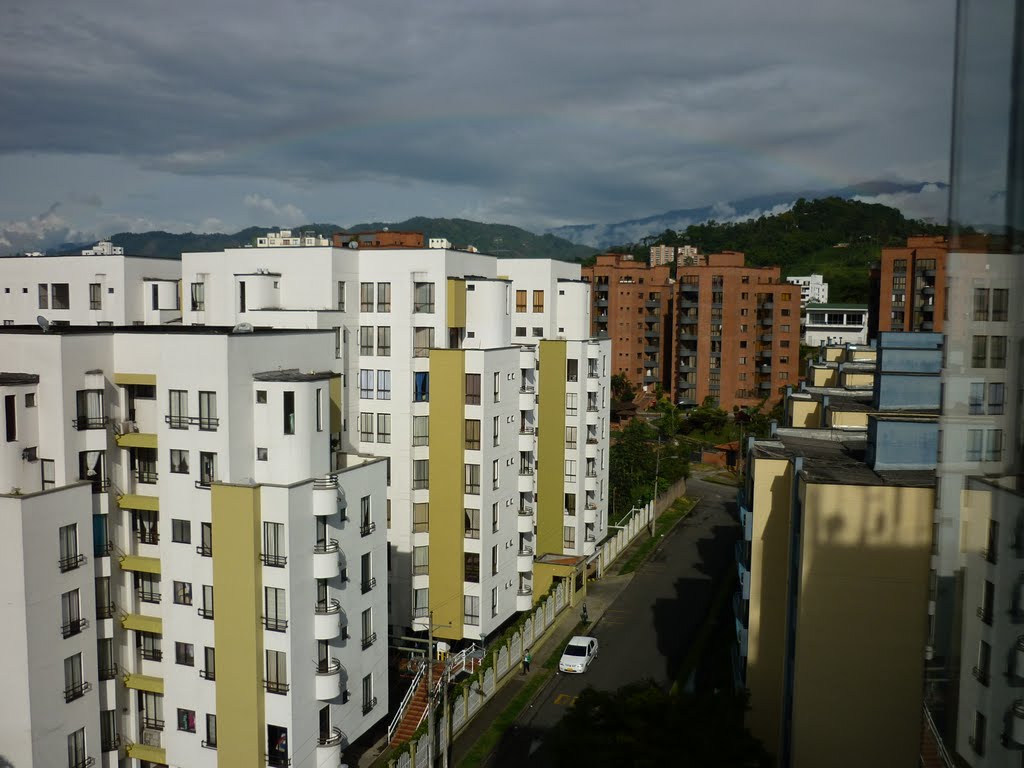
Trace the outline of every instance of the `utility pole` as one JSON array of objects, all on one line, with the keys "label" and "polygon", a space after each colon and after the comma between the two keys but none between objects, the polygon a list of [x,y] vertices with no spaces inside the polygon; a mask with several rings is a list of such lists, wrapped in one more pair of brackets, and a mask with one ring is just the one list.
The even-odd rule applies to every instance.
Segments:
[{"label": "utility pole", "polygon": [[449,759],[451,731],[451,717],[449,716],[448,701],[449,673],[449,667],[446,662],[446,667],[442,674],[444,675],[444,682],[442,686],[443,695],[442,712],[443,737],[441,741],[442,759],[442,768],[449,768]]},{"label": "utility pole", "polygon": [[427,707],[428,729],[428,766],[433,767],[434,763],[434,724],[432,694],[433,696],[433,673],[434,653],[433,630],[433,611],[431,610],[428,615],[428,642],[427,665]]}]

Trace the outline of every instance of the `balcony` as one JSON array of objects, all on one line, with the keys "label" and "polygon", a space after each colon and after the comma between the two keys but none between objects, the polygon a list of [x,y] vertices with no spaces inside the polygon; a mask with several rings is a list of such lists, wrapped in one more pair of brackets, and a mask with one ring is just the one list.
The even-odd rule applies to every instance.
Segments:
[{"label": "balcony", "polygon": [[344,737],[342,731],[336,727],[331,727],[328,731],[319,733],[317,739],[316,761],[317,765],[326,766],[333,766],[340,765],[341,757],[341,747]]},{"label": "balcony", "polygon": [[70,702],[75,700],[84,696],[86,692],[90,691],[92,687],[90,683],[86,682],[81,682],[64,689],[64,696],[65,702]]},{"label": "balcony", "polygon": [[339,509],[339,499],[338,480],[336,475],[329,475],[313,480],[313,515],[320,517],[325,517],[337,513]]},{"label": "balcony", "polygon": [[361,647],[364,651],[369,648],[376,642],[377,638],[377,634],[373,632],[361,638]]},{"label": "balcony", "polygon": [[992,611],[991,607],[982,606],[977,608],[977,616],[982,622],[990,626],[992,625]]},{"label": "balcony", "polygon": [[645,308],[650,309],[660,309],[662,305],[660,300],[653,300],[649,299],[644,304]]},{"label": "balcony", "polygon": [[533,600],[532,598],[533,592],[531,584],[522,584],[518,589],[516,595],[516,611],[527,611],[532,608]]},{"label": "balcony", "polygon": [[103,733],[101,740],[101,751],[108,752],[117,751],[121,745],[121,739],[118,734],[108,735]]},{"label": "balcony", "polygon": [[115,680],[117,677],[119,668],[117,664],[113,662],[110,662],[111,666],[107,667],[103,666],[99,667],[98,672],[98,679],[101,681],[106,681]]},{"label": "balcony", "polygon": [[696,332],[690,332],[681,328],[680,332],[677,336],[677,340],[684,342],[694,342],[698,341],[698,336]]},{"label": "balcony", "polygon": [[339,550],[339,543],[335,538],[328,541],[316,543],[313,548],[313,567],[314,577],[318,579],[336,578],[340,573]]},{"label": "balcony", "polygon": [[364,701],[362,706],[362,710],[363,716],[367,714],[375,708],[377,704],[377,697],[373,697],[369,699]]},{"label": "balcony", "polygon": [[696,283],[684,283],[686,282],[680,284],[680,291],[685,294],[697,294],[699,291],[699,285]]},{"label": "balcony", "polygon": [[84,555],[76,553],[67,555],[59,559],[58,564],[60,572],[65,573],[76,569],[85,563],[86,559]]},{"label": "balcony", "polygon": [[1017,748],[1024,747],[1024,700],[1018,699],[1012,704],[1008,726],[1008,730],[1005,736],[1006,741]]},{"label": "balcony", "polygon": [[583,518],[585,524],[595,524],[597,516],[596,509],[596,505],[591,503],[587,503],[584,508]]},{"label": "balcony", "polygon": [[520,427],[519,433],[522,435],[533,435],[537,432],[534,426],[523,423]]},{"label": "balcony", "polygon": [[97,604],[96,613],[98,620],[105,620],[113,618],[116,606],[112,602],[104,604]]},{"label": "balcony", "polygon": [[88,620],[84,618],[78,618],[67,621],[61,625],[61,633],[63,638],[66,639],[81,633],[85,629],[89,626]]},{"label": "balcony", "polygon": [[533,555],[533,549],[530,547],[524,547],[519,550],[517,554],[517,571],[521,573],[532,573],[534,560]]},{"label": "balcony", "polygon": [[531,476],[535,474],[535,469],[531,466],[520,466],[518,473],[521,476]]},{"label": "balcony", "polygon": [[287,695],[290,686],[286,683],[276,681],[264,680],[264,687],[267,693],[282,695]]},{"label": "balcony", "polygon": [[341,695],[341,663],[336,659],[332,657],[320,661],[316,667],[315,694],[318,701],[329,701],[334,699]]},{"label": "balcony", "polygon": [[370,577],[372,578],[361,580],[361,590],[362,594],[366,594],[376,587],[377,581],[375,577]]},{"label": "balcony", "polygon": [[972,670],[972,675],[984,686],[989,686],[990,680],[988,669],[983,669],[975,665]]},{"label": "balcony", "polygon": [[376,524],[373,522],[364,522],[360,527],[360,533],[361,537],[366,537],[373,533],[376,529]]},{"label": "balcony", "polygon": [[341,608],[339,600],[333,598],[326,601],[320,601],[315,604],[314,615],[314,639],[319,640],[331,640],[338,637],[341,632]]},{"label": "balcony", "polygon": [[288,627],[288,620],[283,618],[264,616],[263,619],[263,626],[267,631],[282,632],[286,632]]},{"label": "balcony", "polygon": [[533,516],[532,512],[525,512],[522,509],[517,516],[517,533],[533,533]]}]

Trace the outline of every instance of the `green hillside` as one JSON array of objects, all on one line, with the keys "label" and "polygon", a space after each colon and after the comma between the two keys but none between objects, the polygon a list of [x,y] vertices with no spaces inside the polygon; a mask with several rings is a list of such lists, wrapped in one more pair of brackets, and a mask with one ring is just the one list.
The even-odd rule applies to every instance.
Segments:
[{"label": "green hillside", "polygon": [[660,235],[623,248],[646,260],[649,245],[695,245],[704,253],[733,250],[745,252],[748,264],[761,266],[780,265],[784,276],[821,273],[829,283],[829,301],[867,303],[869,265],[879,259],[882,247],[903,245],[910,235],[944,235],[947,228],[930,223],[905,218],[900,211],[884,206],[831,197],[815,200],[799,200],[790,211],[774,216],[765,216],[743,222],[722,224],[713,221],[688,227],[680,232],[668,230]]},{"label": "green hillside", "polygon": [[[327,236],[340,231],[352,232],[382,229],[422,231],[425,237],[444,237],[460,248],[471,244],[485,253],[501,256],[556,259],[566,261],[580,261],[592,255],[595,250],[552,235],[538,235],[514,226],[482,223],[463,219],[437,219],[416,217],[400,222],[379,222],[359,224],[348,228],[333,224],[312,224],[296,227],[293,231],[313,231]],[[126,253],[133,255],[176,258],[183,252],[214,251],[253,244],[255,238],[278,228],[251,227],[232,234],[171,233],[160,231],[115,234],[111,239],[115,245],[124,247]],[[73,243],[61,247],[61,252],[72,252],[81,247]]]}]

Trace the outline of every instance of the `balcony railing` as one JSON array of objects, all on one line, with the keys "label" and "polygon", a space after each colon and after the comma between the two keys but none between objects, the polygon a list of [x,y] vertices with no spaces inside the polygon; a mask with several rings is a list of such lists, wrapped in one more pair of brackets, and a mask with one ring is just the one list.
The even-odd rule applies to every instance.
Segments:
[{"label": "balcony railing", "polygon": [[534,394],[535,390],[534,386],[530,385],[522,384],[519,390],[521,394]]},{"label": "balcony railing", "polygon": [[977,609],[977,615],[985,624],[990,625],[992,624],[992,612],[991,608],[982,606]]},{"label": "balcony railing", "polygon": [[92,687],[90,683],[86,682],[80,682],[80,683],[64,688],[64,697],[66,702],[70,702],[84,696]]},{"label": "balcony railing", "polygon": [[73,619],[61,625],[61,633],[63,638],[68,638],[81,633],[89,624],[88,620],[84,618],[76,618],[78,619]]},{"label": "balcony railing", "polygon": [[95,759],[90,756],[83,757],[72,759],[69,758],[69,768],[89,768],[95,764]]},{"label": "balcony railing", "polygon": [[199,672],[200,677],[209,681],[215,681],[216,679],[215,669],[200,669]]},{"label": "balcony railing", "polygon": [[135,475],[137,482],[144,484],[156,484],[158,481],[158,472],[154,470],[140,470],[142,469],[136,471]]},{"label": "balcony railing", "polygon": [[372,699],[364,701],[362,707],[362,711],[364,715],[369,713],[377,704],[377,697],[370,698]]},{"label": "balcony railing", "polygon": [[534,468],[531,466],[521,466],[519,469],[519,476],[530,476],[534,475]]},{"label": "balcony railing", "polygon": [[94,557],[108,557],[113,549],[113,544],[109,541],[105,541],[101,542],[97,542],[94,546]]},{"label": "balcony railing", "polygon": [[164,720],[142,715],[141,720],[141,724],[143,728],[156,730],[160,731],[164,730],[165,724]]},{"label": "balcony railing", "polygon": [[972,673],[975,678],[984,685],[989,686],[990,678],[988,671],[977,666],[973,666]]},{"label": "balcony railing", "polygon": [[143,647],[139,649],[141,657],[146,660],[155,661],[162,661],[162,651],[157,649]]},{"label": "balcony railing", "polygon": [[135,531],[135,536],[138,542],[144,544],[155,545],[159,543],[159,533],[155,528],[149,531],[139,530]]},{"label": "balcony railing", "polygon": [[139,588],[136,592],[138,598],[141,602],[157,604],[161,603],[161,596],[159,592],[148,591]]},{"label": "balcony railing", "polygon": [[196,610],[198,614],[201,618],[208,619],[214,619],[214,609],[212,608],[201,607]]},{"label": "balcony railing", "polygon": [[111,602],[104,604],[97,604],[97,608],[96,612],[98,621],[99,620],[109,619],[113,617],[115,610],[115,604]]},{"label": "balcony railing", "polygon": [[340,601],[333,598],[326,601],[317,601],[315,604],[315,613],[319,615],[325,615],[339,613],[340,611]]},{"label": "balcony railing", "polygon": [[261,560],[264,566],[281,568],[285,567],[287,563],[287,557],[288,556],[274,553],[261,553]]},{"label": "balcony railing", "polygon": [[335,674],[339,672],[341,668],[340,662],[336,658],[331,657],[322,659],[316,664],[316,674]]},{"label": "balcony railing", "polygon": [[280,618],[263,616],[263,623],[267,631],[286,632],[288,625],[288,620]]},{"label": "balcony railing", "polygon": [[286,695],[289,690],[289,686],[287,683],[269,680],[265,680],[264,685],[266,692],[281,695]]},{"label": "balcony railing", "polygon": [[364,636],[361,640],[361,646],[364,650],[368,648],[373,645],[377,638],[377,634],[374,632],[368,635]]},{"label": "balcony railing", "polygon": [[376,524],[373,522],[366,522],[360,525],[360,534],[364,537],[369,535],[373,533],[376,528]]},{"label": "balcony railing", "polygon": [[376,578],[372,578],[365,580],[361,581],[361,590],[363,594],[367,593],[373,589],[376,585]]},{"label": "balcony railing", "polygon": [[98,677],[100,681],[106,681],[116,679],[118,672],[118,664],[111,662],[111,666],[101,666],[98,670]]},{"label": "balcony railing", "polygon": [[212,544],[201,544],[196,546],[196,553],[204,557],[212,557]]},{"label": "balcony railing", "polygon": [[317,738],[317,742],[318,746],[333,746],[341,743],[343,736],[342,731],[336,727],[331,727],[329,731],[325,732],[320,732]]},{"label": "balcony railing", "polygon": [[114,734],[110,737],[105,735],[101,737],[101,751],[106,752],[117,751],[121,745],[121,739],[118,734]]},{"label": "balcony railing", "polygon": [[70,554],[59,559],[58,563],[61,574],[76,569],[85,563],[86,557],[82,554],[74,553],[76,554]]},{"label": "balcony railing", "polygon": [[328,541],[322,541],[316,542],[313,548],[313,554],[325,554],[339,552],[339,544],[337,539],[331,539]]},{"label": "balcony railing", "polygon": [[102,416],[80,416],[72,420],[73,427],[77,430],[105,429],[109,422],[109,418]]}]

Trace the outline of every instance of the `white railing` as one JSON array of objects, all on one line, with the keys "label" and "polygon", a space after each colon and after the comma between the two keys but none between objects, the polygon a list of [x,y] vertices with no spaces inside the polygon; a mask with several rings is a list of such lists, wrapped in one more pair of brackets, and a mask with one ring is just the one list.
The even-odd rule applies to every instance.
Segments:
[{"label": "white railing", "polygon": [[422,662],[395,716],[389,726],[388,731],[388,744],[392,741],[395,733],[401,722],[408,706],[411,701],[426,670],[426,662]]},{"label": "white railing", "polygon": [[946,768],[954,768],[954,763],[940,735],[928,708],[926,704],[923,708],[924,712],[925,721],[936,743],[940,758]]},{"label": "white railing", "polygon": [[479,664],[479,659],[476,664],[471,662],[467,665],[467,660],[471,658],[478,659],[475,655],[482,650],[475,643],[458,653],[448,658],[446,670],[453,677],[464,671],[468,670],[471,675]]}]

